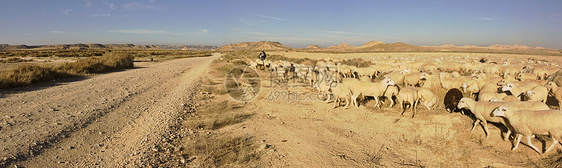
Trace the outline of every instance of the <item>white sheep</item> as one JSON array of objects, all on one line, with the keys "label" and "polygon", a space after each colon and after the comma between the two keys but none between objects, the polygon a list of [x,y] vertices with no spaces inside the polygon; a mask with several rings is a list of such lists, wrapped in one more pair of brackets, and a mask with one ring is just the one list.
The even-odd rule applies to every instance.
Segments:
[{"label": "white sheep", "polygon": [[404,74],[404,82],[405,86],[416,86],[416,85],[420,84],[421,80],[426,78],[427,74],[428,73],[424,73],[412,72],[414,73]]},{"label": "white sheep", "polygon": [[399,90],[398,86],[392,85],[390,87],[389,85],[384,93],[384,97],[385,95],[386,99],[390,100],[391,103],[390,103],[389,107],[393,107],[395,103],[395,100],[394,102],[393,97],[396,98],[399,92]]},{"label": "white sheep", "polygon": [[537,86],[523,93],[522,97],[524,97],[521,99],[528,101],[537,101],[545,103],[547,102],[548,93],[548,89],[544,86]]},{"label": "white sheep", "polygon": [[543,152],[545,153],[549,152],[559,141],[558,139],[562,137],[562,111],[556,110],[517,110],[508,105],[504,106],[501,106],[495,109],[492,113],[493,116],[502,117],[506,118],[511,126],[513,130],[516,135],[514,141],[514,145],[510,150],[514,150],[517,148],[522,136],[525,136],[525,143],[529,146],[534,150],[540,154],[541,153],[539,149],[531,143],[531,138],[535,135],[549,135],[552,139],[552,144]]},{"label": "white sheep", "polygon": [[339,107],[340,99],[345,99],[346,104],[345,107],[347,109],[351,101],[350,100],[352,95],[351,88],[355,82],[358,82],[358,80],[353,78],[347,78],[352,80],[346,80],[346,82],[338,83],[332,82],[330,91],[333,95],[335,100],[334,101],[333,108],[336,108],[338,105]]},{"label": "white sheep", "polygon": [[412,118],[415,116],[417,103],[419,99],[417,91],[417,89],[413,87],[408,87],[401,89],[397,96],[398,102],[403,110],[401,114],[402,117],[407,108],[412,108],[413,113]]},{"label": "white sheep", "polygon": [[544,86],[548,89],[549,89],[550,94],[552,94],[554,98],[558,101],[559,110],[562,110],[562,89],[559,89],[561,88],[557,86],[557,84],[551,81],[550,81]]},{"label": "white sheep", "polygon": [[517,96],[521,96],[523,93],[524,92],[533,88],[540,85],[537,84],[539,83],[531,82],[529,83],[522,84],[518,86],[512,83],[507,83],[507,84],[503,86],[501,90],[504,92],[510,92],[512,95]]},{"label": "white sheep", "polygon": [[527,73],[520,73],[516,75],[515,78],[516,79],[520,81],[528,81],[537,79],[537,76],[535,74]]},{"label": "white sheep", "polygon": [[429,89],[427,88],[420,88],[417,90],[419,101],[420,103],[426,107],[427,107],[428,110],[432,110],[430,109],[438,104],[437,103],[439,100],[438,96]]},{"label": "white sheep", "polygon": [[389,73],[383,77],[392,79],[395,83],[396,84],[403,84],[404,82],[404,74],[403,76],[402,72],[395,72],[397,71]]},{"label": "white sheep", "polygon": [[488,138],[489,134],[487,123],[488,122],[500,123],[506,127],[507,131],[503,138],[504,140],[508,139],[511,133],[511,128],[507,125],[505,119],[498,117],[492,117],[491,112],[496,108],[503,105],[510,105],[514,108],[519,109],[525,109],[546,110],[550,108],[546,104],[538,102],[520,101],[513,102],[499,101],[495,102],[485,101],[481,101],[477,102],[469,98],[462,98],[457,105],[459,109],[465,108],[471,111],[474,115],[476,119],[471,130],[472,132],[479,123],[482,125],[486,135],[486,138]]},{"label": "white sheep", "polygon": [[391,85],[395,85],[394,81],[392,79],[388,78],[384,78],[384,79],[378,82],[372,83],[374,82],[370,82],[360,81],[355,83],[354,82],[352,88],[351,86],[352,93],[353,93],[351,98],[354,103],[357,107],[359,105],[356,101],[356,99],[360,96],[373,96],[376,102],[375,107],[381,108],[380,107],[381,103],[380,102],[379,97],[384,96],[384,93],[387,87]]}]

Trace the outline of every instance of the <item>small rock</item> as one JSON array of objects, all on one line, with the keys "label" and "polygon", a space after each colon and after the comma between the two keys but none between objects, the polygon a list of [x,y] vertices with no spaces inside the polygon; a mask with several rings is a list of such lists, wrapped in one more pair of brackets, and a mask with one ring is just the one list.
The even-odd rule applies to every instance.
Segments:
[{"label": "small rock", "polygon": [[287,142],[287,140],[281,140],[281,142]]}]

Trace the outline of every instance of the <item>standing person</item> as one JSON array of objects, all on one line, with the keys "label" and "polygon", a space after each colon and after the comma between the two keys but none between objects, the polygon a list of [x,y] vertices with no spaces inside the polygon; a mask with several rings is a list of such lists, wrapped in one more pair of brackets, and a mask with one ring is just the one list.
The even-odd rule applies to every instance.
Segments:
[{"label": "standing person", "polygon": [[263,62],[262,63],[263,68],[265,68],[265,61],[264,61],[266,57],[266,54],[264,50],[262,50],[259,55],[259,59]]}]

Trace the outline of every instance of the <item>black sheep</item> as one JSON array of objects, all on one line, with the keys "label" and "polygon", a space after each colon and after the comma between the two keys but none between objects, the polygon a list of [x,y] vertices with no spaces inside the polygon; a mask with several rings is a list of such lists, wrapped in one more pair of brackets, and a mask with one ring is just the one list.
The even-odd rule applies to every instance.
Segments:
[{"label": "black sheep", "polygon": [[458,103],[463,96],[463,94],[460,89],[455,88],[451,88],[453,89],[448,90],[444,98],[444,105],[446,110],[451,113],[458,109],[457,107]]}]

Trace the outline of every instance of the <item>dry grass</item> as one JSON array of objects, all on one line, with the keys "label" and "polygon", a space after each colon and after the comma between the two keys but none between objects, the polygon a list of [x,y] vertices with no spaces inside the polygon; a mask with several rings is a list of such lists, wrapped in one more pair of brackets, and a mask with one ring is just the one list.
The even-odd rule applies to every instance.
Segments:
[{"label": "dry grass", "polygon": [[123,54],[108,54],[101,57],[93,57],[85,59],[72,63],[67,63],[56,66],[42,66],[30,64],[23,64],[11,70],[4,73],[0,76],[0,88],[7,88],[25,86],[40,82],[48,81],[53,79],[62,78],[75,75],[79,75],[91,73],[99,73],[108,71],[133,67],[134,56]]}]

